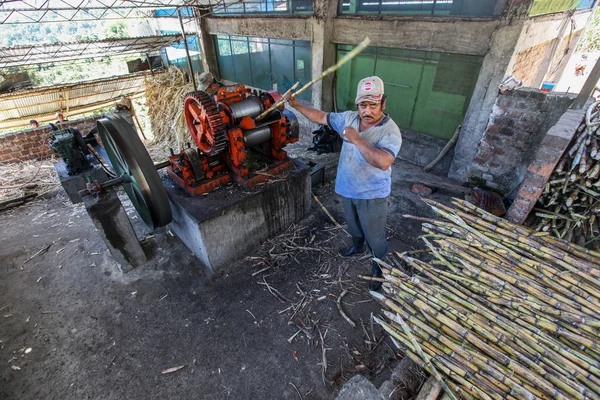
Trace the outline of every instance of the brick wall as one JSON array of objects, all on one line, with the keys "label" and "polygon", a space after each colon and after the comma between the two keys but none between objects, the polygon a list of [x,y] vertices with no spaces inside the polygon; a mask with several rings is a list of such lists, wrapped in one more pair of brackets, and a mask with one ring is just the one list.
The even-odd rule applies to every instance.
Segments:
[{"label": "brick wall", "polygon": [[539,69],[551,44],[551,40],[532,47],[527,48],[519,52],[512,72],[513,76],[523,81],[524,86],[532,86],[533,82],[534,82]]},{"label": "brick wall", "polygon": [[524,223],[532,209],[534,208],[556,166],[575,134],[578,127],[584,119],[585,112],[589,107],[591,103],[588,103],[583,109],[577,110],[568,110],[561,116],[559,120],[547,133],[540,144],[531,163],[528,167],[527,171],[523,180],[519,187],[516,197],[508,211],[506,218],[511,221],[520,224]]},{"label": "brick wall", "polygon": [[[43,127],[10,133],[6,135],[0,136],[0,163],[13,163],[35,159],[44,159],[49,158],[54,154],[49,145],[49,138],[51,130],[47,125]],[[103,114],[98,116],[90,117],[66,122],[60,125],[61,128],[74,127],[78,129],[82,135],[86,135],[95,125],[97,120],[102,118]]]},{"label": "brick wall", "polygon": [[525,88],[499,95],[493,107],[486,130],[481,141],[473,164],[469,174],[471,181],[479,185],[494,189],[504,194],[510,194],[522,180],[537,148],[548,130],[555,124],[573,100],[573,96],[562,94],[540,92],[539,90]]}]

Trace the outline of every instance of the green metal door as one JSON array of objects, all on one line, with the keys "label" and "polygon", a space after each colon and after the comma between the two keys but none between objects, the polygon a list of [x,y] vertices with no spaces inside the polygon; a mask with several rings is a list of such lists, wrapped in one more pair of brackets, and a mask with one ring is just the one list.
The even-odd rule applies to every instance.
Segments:
[{"label": "green metal door", "polygon": [[[377,75],[384,81],[387,98],[387,111],[400,128],[409,129],[450,140],[457,126],[461,124],[465,114],[478,77],[483,57],[385,48],[369,48],[337,71],[337,97],[339,110],[357,110],[354,102],[357,84],[362,78]],[[338,58],[351,51],[352,46],[340,45],[338,49]]]},{"label": "green metal door", "polygon": [[414,108],[416,101],[423,68],[421,63],[401,60],[396,60],[385,57],[378,57],[374,74],[380,77],[384,82],[387,99],[387,107],[386,111],[390,115],[397,125],[407,127],[411,126]]}]

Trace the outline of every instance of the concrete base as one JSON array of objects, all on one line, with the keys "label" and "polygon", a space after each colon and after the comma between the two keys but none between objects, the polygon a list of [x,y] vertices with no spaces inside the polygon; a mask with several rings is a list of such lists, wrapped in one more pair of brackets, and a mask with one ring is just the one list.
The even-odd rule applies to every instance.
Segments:
[{"label": "concrete base", "polygon": [[169,225],[171,229],[200,261],[212,272],[243,256],[253,249],[259,247],[265,240],[273,237],[286,229],[289,225],[302,219],[309,211],[311,191],[311,183],[310,168],[306,165],[295,161],[296,168],[290,171],[287,179],[279,178],[258,187],[251,191],[246,191],[236,184],[231,184],[220,188],[205,196],[193,197],[176,185],[167,177],[162,178],[170,200],[174,221]]},{"label": "concrete base", "polygon": [[106,244],[113,257],[120,266],[122,272],[128,272],[135,267],[142,265],[147,259],[140,243],[138,240],[130,220],[114,190],[109,190],[105,194],[98,198],[91,196],[84,196],[84,204],[88,213]]},{"label": "concrete base", "polygon": [[78,192],[86,188],[86,176],[90,175],[93,180],[97,180],[101,183],[107,181],[108,177],[106,174],[98,164],[93,164],[91,168],[76,175],[69,175],[67,171],[67,167],[65,162],[61,160],[53,164],[62,186],[68,195],[73,204],[83,202]]}]

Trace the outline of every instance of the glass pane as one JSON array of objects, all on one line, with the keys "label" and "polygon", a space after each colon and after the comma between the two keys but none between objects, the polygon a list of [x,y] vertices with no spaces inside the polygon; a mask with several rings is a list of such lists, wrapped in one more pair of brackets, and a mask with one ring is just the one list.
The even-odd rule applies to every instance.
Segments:
[{"label": "glass pane", "polygon": [[271,90],[270,60],[268,44],[261,42],[255,42],[251,41],[249,44],[251,53],[250,54],[251,65],[253,76],[253,86],[257,87],[264,90]]},{"label": "glass pane", "polygon": [[272,40],[270,45],[271,55],[272,78],[273,90],[277,90],[278,92],[283,93],[291,87],[294,83],[294,51],[293,47],[289,45],[273,44],[274,40]]},{"label": "glass pane", "polygon": [[[309,42],[304,42],[296,41],[295,54],[295,79],[300,82],[300,88],[311,80],[311,53],[309,45]],[[298,97],[301,99],[310,101],[312,97],[312,90],[309,88]]]},{"label": "glass pane", "polygon": [[410,15],[494,15],[496,6],[497,0],[341,0],[341,12],[344,14],[387,14]]},{"label": "glass pane", "polygon": [[217,41],[217,60],[219,69],[219,73],[222,79],[236,81],[235,77],[235,73],[233,61],[233,57],[231,53],[230,46],[230,41],[228,37],[226,39],[218,37],[214,39]]},{"label": "glass pane", "polygon": [[306,14],[312,13],[313,9],[313,0],[249,0],[241,2],[239,0],[233,1],[229,1],[225,5],[221,4],[213,6],[213,14],[297,14],[295,13]]}]

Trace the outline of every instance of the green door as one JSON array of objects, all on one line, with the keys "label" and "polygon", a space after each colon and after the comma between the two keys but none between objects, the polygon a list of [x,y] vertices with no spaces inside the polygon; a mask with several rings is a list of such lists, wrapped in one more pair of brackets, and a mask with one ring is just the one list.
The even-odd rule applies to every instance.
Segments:
[{"label": "green door", "polygon": [[416,101],[423,68],[421,63],[402,60],[396,60],[385,57],[378,57],[374,74],[380,77],[384,82],[387,99],[387,106],[386,110],[398,126],[408,127],[411,126],[413,111]]}]

